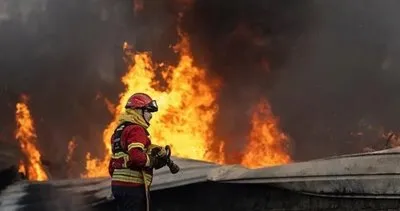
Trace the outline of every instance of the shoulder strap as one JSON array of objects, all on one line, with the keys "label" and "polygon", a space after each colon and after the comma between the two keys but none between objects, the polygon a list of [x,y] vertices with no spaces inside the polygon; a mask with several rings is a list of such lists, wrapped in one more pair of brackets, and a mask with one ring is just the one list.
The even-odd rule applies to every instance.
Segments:
[{"label": "shoulder strap", "polygon": [[130,122],[123,122],[115,129],[113,134],[111,138],[112,140],[112,152],[113,154],[121,152],[127,153],[126,152],[125,148],[124,150],[121,143],[121,138],[123,131],[126,127],[130,125],[134,125],[134,123]]}]

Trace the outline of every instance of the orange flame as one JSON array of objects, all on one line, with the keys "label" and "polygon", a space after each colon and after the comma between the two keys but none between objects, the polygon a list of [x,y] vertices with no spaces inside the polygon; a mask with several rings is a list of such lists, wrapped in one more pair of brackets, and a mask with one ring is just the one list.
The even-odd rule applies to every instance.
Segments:
[{"label": "orange flame", "polygon": [[111,114],[114,114],[115,112],[115,105],[113,105],[109,99],[105,98],[104,97],[104,102],[108,110]]},{"label": "orange flame", "polygon": [[400,145],[400,133],[398,132],[388,131],[390,132],[382,132],[381,137],[385,139],[386,142],[385,147],[388,148],[399,147]]},{"label": "orange flame", "polygon": [[104,97],[101,93],[97,93],[96,98],[94,99],[98,100],[103,99],[105,105],[110,114],[114,114],[115,112],[115,106],[108,98]]},{"label": "orange flame", "polygon": [[[114,119],[103,132],[103,140],[107,153],[104,160],[91,159],[90,153],[87,154],[86,174],[81,176],[85,177],[104,176],[108,175],[107,168],[111,150],[110,138],[117,125],[118,117],[121,113],[128,98],[135,92],[144,92],[148,94],[158,101],[160,109],[153,117],[149,131],[152,135],[152,141],[156,144],[163,145],[170,144],[173,149],[174,155],[187,158],[212,161],[209,154],[209,150],[213,136],[211,127],[217,110],[215,103],[216,95],[215,89],[219,83],[208,82],[206,76],[206,71],[193,65],[193,60],[189,46],[189,41],[188,37],[179,31],[180,41],[174,48],[180,55],[180,60],[176,67],[153,64],[151,57],[149,53],[143,53],[133,54],[134,60],[134,65],[130,67],[129,72],[121,79],[126,87],[125,92],[120,95],[120,101],[118,106],[116,107]],[[161,91],[160,81],[156,79],[156,72],[157,68],[163,68],[161,74],[163,79],[168,85]],[[222,155],[215,161],[222,162]],[[124,49],[131,47],[124,43]]]},{"label": "orange flame", "polygon": [[273,114],[270,106],[266,100],[262,100],[256,107],[253,113],[251,122],[252,126],[250,134],[248,138],[248,144],[243,157],[241,164],[247,167],[252,168],[256,168],[260,167],[276,165],[288,163],[291,161],[290,158],[285,150],[285,146],[288,142],[288,137],[282,132],[277,128],[278,122],[277,118]]},{"label": "orange flame", "polygon": [[24,174],[22,175],[26,175],[26,169],[24,164],[22,160],[20,160],[18,170],[18,172]]},{"label": "orange flame", "polygon": [[40,181],[47,180],[48,177],[40,161],[41,155],[39,151],[36,147],[36,140],[37,138],[35,130],[34,125],[27,103],[27,97],[22,95],[22,102],[16,104],[16,117],[17,129],[15,135],[16,139],[20,142],[20,147],[26,158],[26,162],[24,165],[20,165],[20,170],[26,172],[29,180],[35,180]]},{"label": "orange flame", "polygon": [[[178,29],[180,40],[174,49],[181,56],[177,66],[170,66],[163,64],[153,64],[150,53],[132,53],[133,47],[124,42],[123,48],[126,55],[125,61],[133,63],[128,72],[122,79],[127,89],[120,96],[119,103],[113,112],[114,119],[103,132],[103,140],[106,150],[106,154],[103,159],[92,158],[91,154],[87,152],[86,172],[80,176],[87,177],[108,176],[108,163],[111,156],[111,149],[110,138],[117,125],[119,116],[123,111],[125,103],[134,92],[143,92],[148,94],[158,101],[159,110],[153,117],[149,131],[152,135],[152,140],[155,144],[164,145],[171,144],[175,156],[219,163],[224,163],[223,141],[217,142],[213,136],[213,124],[218,108],[215,103],[219,81],[210,81],[206,76],[205,70],[194,66],[188,36]],[[289,163],[290,159],[283,145],[288,143],[288,138],[277,128],[277,121],[273,114],[267,101],[261,101],[253,115],[252,122],[252,130],[248,139],[249,143],[243,156],[241,164],[251,168]],[[158,79],[155,72],[161,68],[162,81]],[[218,146],[212,145],[212,143],[222,143]]]}]

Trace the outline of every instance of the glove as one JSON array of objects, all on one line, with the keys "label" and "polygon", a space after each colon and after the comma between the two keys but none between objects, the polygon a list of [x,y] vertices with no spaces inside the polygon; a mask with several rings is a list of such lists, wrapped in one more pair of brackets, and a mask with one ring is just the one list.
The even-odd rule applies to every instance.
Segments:
[{"label": "glove", "polygon": [[157,145],[150,145],[147,152],[148,152],[148,156],[149,155],[160,158],[165,159],[167,159],[167,152],[165,148]]},{"label": "glove", "polygon": [[156,170],[161,168],[167,165],[167,159],[165,159],[155,156],[149,155],[150,163],[149,167],[152,168],[156,169]]},{"label": "glove", "polygon": [[163,147],[157,145],[153,145],[153,144],[148,147],[147,153],[149,157],[150,161],[150,167],[156,169],[156,170],[161,168],[167,165],[168,159],[168,157],[167,150]]}]

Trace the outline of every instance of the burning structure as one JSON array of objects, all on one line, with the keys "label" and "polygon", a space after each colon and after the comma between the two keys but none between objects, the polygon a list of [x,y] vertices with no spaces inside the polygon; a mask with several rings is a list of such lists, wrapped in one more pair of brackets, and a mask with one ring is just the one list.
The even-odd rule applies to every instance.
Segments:
[{"label": "burning structure", "polygon": [[[180,30],[180,42],[175,46],[175,50],[180,54],[180,61],[176,67],[153,64],[150,55],[146,53],[135,54],[126,50],[130,48],[126,42],[123,47],[128,59],[133,60],[129,72],[121,79],[126,86],[126,91],[120,95],[120,103],[113,111],[114,119],[104,131],[103,141],[106,152],[110,152],[110,138],[117,124],[117,119],[123,108],[128,96],[137,90],[142,90],[158,99],[161,109],[152,121],[151,133],[156,144],[163,145],[171,144],[178,157],[188,158],[213,162],[221,164],[225,162],[225,156],[230,156],[225,153],[223,143],[214,138],[212,127],[218,108],[215,104],[217,82],[211,85],[207,83],[205,71],[193,65],[193,59],[190,53],[188,38]],[[291,161],[286,148],[289,140],[278,128],[276,120],[267,101],[263,100],[253,109],[251,128],[248,138],[248,144],[243,153],[241,164],[250,167],[259,167],[286,163]],[[41,164],[42,160],[39,152],[35,145],[37,137],[34,130],[33,121],[27,103],[17,103],[16,117],[17,125],[16,139],[20,141],[22,150],[27,158],[26,162],[21,161],[20,170],[27,174],[30,180],[47,180],[48,178]],[[86,171],[81,177],[93,177],[108,176],[108,163],[111,155],[107,153],[100,159],[92,158],[90,152],[87,152]],[[74,141],[69,141],[66,162],[71,161],[71,154],[74,147]],[[157,81],[156,74],[157,67],[163,69],[160,73],[167,87],[161,87],[162,81]],[[27,101],[24,95],[22,100]]]},{"label": "burning structure", "polygon": [[[189,36],[182,28],[183,18],[178,18],[179,25],[177,29],[178,43],[172,48],[176,53],[178,60],[176,65],[165,62],[156,62],[151,52],[135,52],[128,42],[123,43],[124,58],[129,71],[122,78],[122,82],[125,86],[125,90],[119,96],[119,102],[114,106],[106,97],[104,100],[110,113],[114,116],[113,119],[103,131],[103,143],[95,143],[96,147],[101,148],[103,153],[95,156],[91,151],[85,153],[85,169],[79,175],[86,178],[91,177],[108,176],[107,167],[110,156],[110,136],[116,125],[116,119],[123,109],[123,105],[132,92],[142,91],[151,94],[160,104],[160,110],[153,120],[150,131],[156,144],[164,145],[170,143],[176,156],[218,163],[239,163],[248,167],[258,167],[288,163],[291,159],[288,153],[289,137],[279,129],[278,119],[274,116],[269,103],[266,98],[259,98],[249,110],[247,135],[240,135],[242,140],[237,143],[239,149],[231,149],[231,145],[225,144],[228,137],[223,137],[217,134],[215,128],[217,116],[221,109],[217,101],[220,94],[218,90],[224,86],[223,80],[219,77],[212,77],[206,70],[195,63]],[[43,158],[39,151],[40,146],[35,144],[38,138],[33,125],[34,120],[25,102],[17,104],[17,138],[26,157],[25,161],[21,161],[20,170],[26,173],[31,180],[47,180],[49,175],[56,175],[61,173],[46,174],[42,165],[46,165],[48,171],[55,171],[57,166],[69,166],[72,161],[72,154],[76,147],[76,139],[68,142],[68,151],[61,162],[51,159]],[[103,98],[101,94],[95,98]]]},{"label": "burning structure", "polygon": [[[397,157],[397,150],[346,156],[299,163],[291,162],[359,151],[381,135],[376,125],[392,130],[397,129],[391,115],[379,113],[363,93],[367,86],[358,78],[364,78],[378,87],[373,94],[388,88],[379,85],[389,77],[395,78],[391,72],[378,73],[376,69],[393,70],[397,64],[391,59],[397,52],[388,47],[395,39],[396,32],[390,18],[366,24],[365,20],[377,11],[375,3],[366,0],[362,10],[354,3],[321,3],[310,1],[293,3],[245,1],[230,1],[228,5],[221,1],[112,1],[39,1],[37,7],[30,7],[19,1],[5,1],[1,5],[0,32],[5,41],[0,40],[0,46],[7,48],[12,42],[29,48],[11,48],[7,55],[0,51],[0,80],[7,78],[0,93],[1,102],[18,102],[0,106],[5,113],[0,116],[0,122],[6,126],[0,131],[0,139],[17,140],[23,156],[8,156],[7,169],[16,166],[32,181],[49,180],[45,182],[29,182],[15,183],[2,192],[2,207],[9,209],[21,207],[43,210],[54,205],[43,203],[40,198],[30,198],[33,191],[41,190],[43,199],[57,192],[64,196],[64,191],[84,194],[78,204],[104,210],[110,204],[107,171],[110,147],[109,138],[127,97],[134,92],[141,91],[149,93],[160,103],[160,113],[154,117],[150,131],[156,144],[170,144],[184,170],[174,179],[162,171],[155,177],[154,198],[157,206],[169,210],[174,198],[184,197],[183,192],[200,192],[212,197],[206,202],[217,207],[216,200],[225,209],[247,210],[276,208],[309,210],[313,206],[320,210],[333,206],[347,209],[349,202],[341,198],[359,198],[360,207],[384,201],[388,207],[397,205],[391,198],[397,198],[397,192],[383,187],[396,180],[389,176],[398,174],[397,170],[389,167]],[[229,204],[226,198],[214,198],[215,195],[227,196],[239,187],[247,190],[231,197],[239,204]],[[343,15],[331,10],[332,4],[345,8]],[[354,96],[366,105],[361,109],[354,106]],[[348,67],[367,70],[349,75]],[[380,36],[368,37],[377,29],[387,32]],[[329,48],[337,53],[326,53],[326,43],[337,43]],[[27,58],[21,67],[20,52],[26,52]],[[392,97],[387,101],[396,106],[398,97]],[[309,203],[305,204],[288,199],[297,197]],[[31,99],[16,100],[25,92]],[[244,202],[244,196],[251,196],[249,204]],[[395,8],[389,2],[382,9]],[[185,203],[179,203],[180,209],[187,210]],[[184,8],[184,17],[175,15]],[[12,70],[21,70],[21,74],[11,74]],[[26,65],[34,74],[24,72]],[[354,55],[360,55],[355,60],[347,60]],[[16,127],[15,137],[8,137],[12,132]],[[16,168],[6,171],[12,176]],[[274,195],[278,195],[285,199],[275,200]],[[300,192],[319,197],[299,195]],[[332,38],[332,29],[338,34]],[[341,58],[332,60],[333,54]],[[58,180],[80,177],[75,180]],[[351,86],[342,81],[352,81]],[[165,47],[177,42],[172,48]],[[61,10],[65,16],[57,15]],[[289,204],[278,204],[282,200]]]}]

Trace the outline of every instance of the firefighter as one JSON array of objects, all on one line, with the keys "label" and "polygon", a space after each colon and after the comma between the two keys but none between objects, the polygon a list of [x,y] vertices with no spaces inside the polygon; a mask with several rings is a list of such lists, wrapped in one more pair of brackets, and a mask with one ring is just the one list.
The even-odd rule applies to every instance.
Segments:
[{"label": "firefighter", "polygon": [[118,125],[114,132],[111,139],[112,143],[112,156],[109,165],[109,172],[112,179],[112,192],[116,202],[119,211],[142,211],[149,210],[149,188],[152,182],[153,169],[157,169],[166,165],[166,151],[159,148],[156,155],[148,152],[152,146],[147,129],[150,125],[150,121],[152,117],[152,113],[158,111],[158,107],[156,101],[152,99],[149,95],[142,93],[135,93],[129,98],[125,107],[125,111],[120,115]]}]

